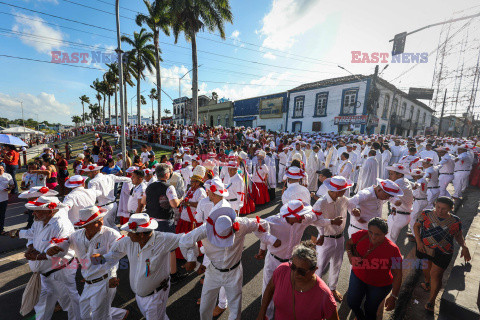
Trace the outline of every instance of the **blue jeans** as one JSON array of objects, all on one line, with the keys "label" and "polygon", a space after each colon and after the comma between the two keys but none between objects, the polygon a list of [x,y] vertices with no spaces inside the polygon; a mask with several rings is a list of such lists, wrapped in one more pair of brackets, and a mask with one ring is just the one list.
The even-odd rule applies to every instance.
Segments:
[{"label": "blue jeans", "polygon": [[[355,275],[352,270],[351,272],[347,297],[347,302],[358,320],[375,320],[377,311],[380,304],[392,289],[392,285],[382,286],[384,287],[378,287],[366,284]],[[360,307],[365,297],[364,310]],[[373,269],[371,272],[375,272]]]},{"label": "blue jeans", "polygon": [[13,179],[14,184],[14,188],[11,193],[16,194],[18,193],[18,187],[16,177],[16,172],[18,168],[18,165],[6,165],[5,171],[11,175]]},{"label": "blue jeans", "polygon": [[2,232],[4,231],[4,227],[6,211],[8,203],[8,199],[7,201],[0,202],[0,232]]}]

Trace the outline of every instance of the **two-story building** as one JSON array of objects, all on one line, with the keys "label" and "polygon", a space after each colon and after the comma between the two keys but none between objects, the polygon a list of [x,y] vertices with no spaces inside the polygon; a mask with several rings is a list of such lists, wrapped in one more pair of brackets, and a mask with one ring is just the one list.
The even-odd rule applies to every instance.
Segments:
[{"label": "two-story building", "polygon": [[235,126],[254,127],[258,127],[272,131],[285,131],[286,112],[288,100],[287,97],[287,92],[280,92],[282,93],[273,94],[238,100],[233,103],[234,107],[233,118],[235,122]]},{"label": "two-story building", "polygon": [[[179,125],[191,125],[193,116],[193,108],[192,99],[187,97],[181,97],[173,100],[173,123]],[[200,95],[198,98],[198,107],[199,109],[209,103],[212,99],[204,95]]]},{"label": "two-story building", "polygon": [[209,126],[218,126],[229,127],[233,126],[233,102],[223,98],[218,101],[213,99],[207,104],[199,107],[199,113],[198,111],[199,120],[199,124],[205,124]]}]

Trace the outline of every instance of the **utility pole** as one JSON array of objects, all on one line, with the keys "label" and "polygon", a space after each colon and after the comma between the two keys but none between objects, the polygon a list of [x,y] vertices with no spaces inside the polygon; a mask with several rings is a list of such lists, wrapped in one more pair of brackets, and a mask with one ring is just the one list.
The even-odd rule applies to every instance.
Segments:
[{"label": "utility pole", "polygon": [[126,172],[127,167],[126,166],[126,153],[127,155],[126,146],[126,137],[125,133],[126,123],[126,113],[124,108],[124,104],[123,87],[124,86],[123,79],[123,63],[121,45],[120,27],[119,10],[119,0],[116,0],[116,19],[117,39],[117,43],[118,47],[116,51],[118,55],[119,73],[119,84],[120,90],[119,100],[121,112],[121,117],[122,121],[121,128],[121,139],[122,161],[122,171]]},{"label": "utility pole", "polygon": [[443,103],[441,113],[440,119],[439,126],[437,134],[437,136],[440,136],[442,124],[443,116],[444,116],[444,112],[446,101],[447,93],[447,89],[445,89],[445,91]]},{"label": "utility pole", "polygon": [[377,110],[376,105],[376,101],[378,104],[378,98],[376,84],[377,78],[378,76],[379,66],[377,65],[376,64],[374,73],[372,77],[372,84],[369,92],[368,93],[367,114],[367,123],[365,127],[367,132],[366,132],[368,135],[369,122],[370,116],[376,115]]}]

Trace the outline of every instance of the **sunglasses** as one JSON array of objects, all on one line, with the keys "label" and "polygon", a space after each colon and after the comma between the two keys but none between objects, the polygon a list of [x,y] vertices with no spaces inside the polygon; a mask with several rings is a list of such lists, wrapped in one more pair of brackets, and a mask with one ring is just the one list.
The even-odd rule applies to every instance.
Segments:
[{"label": "sunglasses", "polygon": [[289,264],[290,268],[293,272],[297,272],[300,276],[306,276],[306,274],[310,271],[314,269],[314,267],[313,267],[309,269],[305,269],[297,267],[297,266],[290,261]]}]

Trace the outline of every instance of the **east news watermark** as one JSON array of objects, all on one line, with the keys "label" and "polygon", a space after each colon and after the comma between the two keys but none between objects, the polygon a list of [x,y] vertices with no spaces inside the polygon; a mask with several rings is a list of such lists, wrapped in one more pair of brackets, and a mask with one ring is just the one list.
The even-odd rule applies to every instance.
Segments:
[{"label": "east news watermark", "polygon": [[428,63],[428,52],[414,53],[403,53],[392,56],[389,52],[373,52],[351,51],[352,58],[351,63],[407,63],[413,64],[416,63]]},{"label": "east news watermark", "polygon": [[[66,63],[72,64],[70,63],[95,64],[93,63],[109,64],[114,63],[118,61],[118,54],[114,52],[93,51],[87,52],[74,52],[70,53],[62,51],[51,51],[52,58],[50,62],[59,64]],[[125,63],[128,59],[128,55],[123,54],[122,59]]]}]

